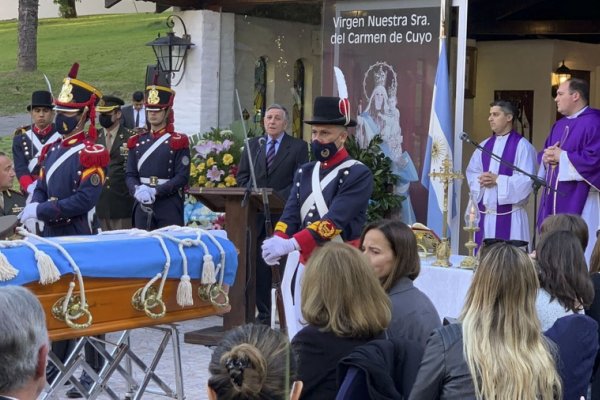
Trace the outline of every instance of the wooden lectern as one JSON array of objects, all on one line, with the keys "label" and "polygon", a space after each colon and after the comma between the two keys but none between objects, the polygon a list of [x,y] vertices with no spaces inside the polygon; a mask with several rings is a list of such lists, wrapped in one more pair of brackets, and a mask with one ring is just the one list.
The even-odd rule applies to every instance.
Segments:
[{"label": "wooden lectern", "polygon": [[[210,345],[216,345],[220,340],[224,332],[234,327],[248,323],[253,322],[255,318],[256,264],[256,255],[259,250],[256,242],[257,234],[257,214],[263,211],[262,190],[267,191],[271,213],[277,214],[282,212],[286,202],[271,189],[260,189],[256,192],[252,191],[246,195],[247,190],[243,188],[214,188],[192,187],[187,192],[214,212],[226,212],[225,228],[228,237],[234,244],[238,250],[238,267],[234,284],[229,291],[231,309],[229,313],[224,314],[223,325],[186,333],[183,340],[187,343]],[[244,208],[241,203],[247,195],[247,203]]]}]

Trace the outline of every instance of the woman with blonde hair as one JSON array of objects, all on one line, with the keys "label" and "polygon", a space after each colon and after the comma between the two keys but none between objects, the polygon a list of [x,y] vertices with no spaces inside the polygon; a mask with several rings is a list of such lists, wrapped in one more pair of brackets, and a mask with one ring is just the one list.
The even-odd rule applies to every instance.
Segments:
[{"label": "woman with blonde hair", "polygon": [[461,324],[451,324],[435,330],[428,342],[410,398],[419,400],[460,398],[465,399],[529,399],[552,400],[562,396],[561,382],[554,359],[552,345],[542,334],[535,307],[536,296],[539,285],[535,265],[526,253],[507,243],[499,243],[490,247],[476,271],[460,317]]},{"label": "woman with blonde hair", "polygon": [[255,325],[249,324],[232,329],[228,332],[214,350],[209,366],[210,377],[208,381],[208,394],[210,400],[258,400],[267,399],[274,400],[297,400],[302,389],[302,383],[295,380],[296,363],[287,336],[264,325]]},{"label": "woman with blonde hair", "polygon": [[301,304],[302,313],[308,325],[298,332],[292,341],[292,346],[298,357],[298,377],[303,383],[302,399],[334,399],[338,389],[336,381],[336,370],[339,360],[346,356],[357,346],[382,336],[391,318],[390,301],[363,254],[357,249],[343,243],[329,242],[312,254],[306,266],[302,283]]}]

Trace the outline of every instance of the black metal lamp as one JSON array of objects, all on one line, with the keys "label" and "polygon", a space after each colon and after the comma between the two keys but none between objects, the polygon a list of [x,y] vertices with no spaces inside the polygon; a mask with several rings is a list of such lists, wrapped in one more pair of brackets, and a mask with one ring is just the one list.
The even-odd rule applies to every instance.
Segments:
[{"label": "black metal lamp", "polygon": [[572,74],[570,69],[566,66],[563,59],[560,66],[552,73],[552,97],[556,97],[557,91],[560,84],[571,78]]},{"label": "black metal lamp", "polygon": [[[176,15],[171,15],[166,19],[166,24],[170,29],[166,36],[161,37],[159,32],[158,37],[153,41],[146,44],[148,46],[152,46],[154,52],[156,56],[158,65],[161,71],[165,72],[172,75],[176,72],[180,71],[184,64],[185,58],[189,49],[195,44],[191,42],[191,37],[187,32],[186,26],[181,18]],[[176,36],[172,29],[175,24],[174,18],[177,18],[182,24],[184,31],[183,37]]]}]

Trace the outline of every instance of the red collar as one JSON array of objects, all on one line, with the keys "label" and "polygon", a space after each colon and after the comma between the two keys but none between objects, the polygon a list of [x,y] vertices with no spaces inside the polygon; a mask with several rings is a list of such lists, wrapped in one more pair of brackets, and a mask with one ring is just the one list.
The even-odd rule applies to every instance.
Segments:
[{"label": "red collar", "polygon": [[41,136],[45,136],[54,131],[54,124],[49,124],[48,126],[43,129],[38,128],[36,125],[33,125],[32,131],[37,135]]},{"label": "red collar", "polygon": [[154,139],[156,139],[160,137],[166,133],[167,133],[167,126],[164,127],[156,131],[151,131],[151,133]]},{"label": "red collar", "polygon": [[86,137],[85,132],[81,131],[77,133],[70,136],[66,138],[63,138],[61,144],[64,147],[71,147],[86,140]]},{"label": "red collar", "polygon": [[335,167],[348,157],[349,155],[345,147],[342,147],[342,148],[338,150],[336,154],[329,160],[321,163],[321,168],[325,169],[329,169]]}]

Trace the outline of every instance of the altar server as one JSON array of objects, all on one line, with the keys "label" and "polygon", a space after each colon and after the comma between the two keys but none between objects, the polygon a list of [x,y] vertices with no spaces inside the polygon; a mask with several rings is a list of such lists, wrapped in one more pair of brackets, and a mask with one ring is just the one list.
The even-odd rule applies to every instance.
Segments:
[{"label": "altar server", "polygon": [[175,94],[170,88],[154,85],[146,87],[145,105],[147,112],[147,119],[150,129],[137,134],[130,138],[127,144],[129,150],[126,171],[126,183],[129,190],[135,199],[133,215],[134,227],[150,230],[171,225],[183,225],[184,188],[188,185],[190,173],[190,157],[189,140],[187,135],[175,132],[173,124],[174,120],[172,108]]},{"label": "altar server", "polygon": [[[541,161],[540,174],[554,191],[546,189],[542,193],[538,218],[538,227],[547,216],[562,213],[570,213],[580,215],[586,220],[590,233],[596,232],[600,226],[600,200],[598,192],[600,188],[600,121],[600,111],[589,107],[589,84],[584,80],[573,78],[560,84],[555,100],[558,112],[565,116],[553,125],[540,156]],[[591,233],[586,252],[586,259],[589,260],[597,236]]]},{"label": "altar server", "polygon": [[[520,169],[530,174],[535,174],[537,168],[536,163],[536,152],[531,143],[514,130],[513,126],[519,112],[512,103],[502,100],[491,102],[488,120],[493,131],[492,136],[483,141],[481,145],[488,153],[477,149],[473,154],[466,171],[470,192],[473,200],[477,202],[481,213],[480,229],[476,236],[476,240],[479,246],[484,238],[493,238],[529,241],[530,237],[529,219],[525,208],[532,190],[532,179],[518,171],[514,171],[508,164],[513,164]],[[507,163],[501,163],[489,153],[496,155]]]}]

